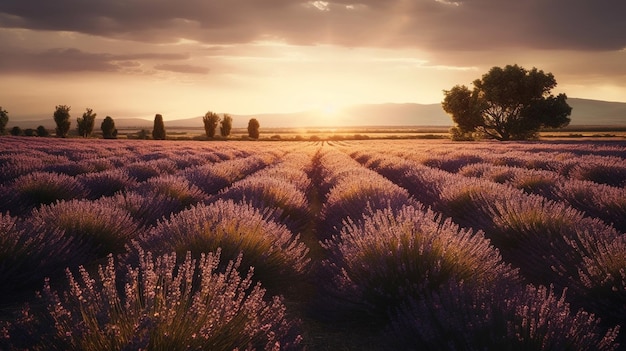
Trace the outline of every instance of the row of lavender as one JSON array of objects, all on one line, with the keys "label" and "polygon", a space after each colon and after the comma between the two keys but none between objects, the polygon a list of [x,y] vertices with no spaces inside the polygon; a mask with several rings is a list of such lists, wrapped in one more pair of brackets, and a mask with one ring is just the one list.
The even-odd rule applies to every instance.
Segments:
[{"label": "row of lavender", "polygon": [[[553,287],[558,291],[567,291],[566,301],[592,312],[603,319],[605,326],[626,324],[626,237],[624,233],[624,219],[626,215],[626,192],[623,179],[626,172],[626,149],[623,144],[609,146],[556,144],[480,144],[469,158],[467,150],[458,151],[458,144],[420,145],[424,150],[415,153],[415,145],[401,144],[372,145],[353,144],[343,149],[366,167],[376,171],[409,191],[413,199],[448,217],[463,227],[481,231],[502,254],[504,261],[518,268],[524,282]],[[533,161],[532,152],[545,152],[534,156],[540,158]],[[568,157],[555,157],[551,153]],[[513,166],[505,166],[505,160]],[[585,174],[594,179],[585,179]]]},{"label": "row of lavender", "polygon": [[[80,141],[47,141],[55,144],[19,144],[19,139],[6,138],[0,155],[3,179],[0,230],[3,234],[0,270],[4,296],[17,300],[15,293],[43,289],[40,298],[2,329],[7,348],[112,349],[133,348],[300,349],[309,343],[298,335],[298,323],[280,295],[314,307],[311,317],[335,324],[355,319],[382,331],[381,349],[473,349],[496,348],[521,349],[614,349],[620,310],[606,311],[611,305],[623,306],[623,290],[593,304],[582,304],[561,292],[563,286],[578,288],[575,296],[584,297],[585,285],[610,270],[614,278],[625,266],[614,254],[624,249],[619,232],[597,219],[581,216],[567,205],[482,178],[467,178],[459,169],[479,163],[488,164],[495,153],[477,152],[473,159],[446,146],[403,142],[341,145],[218,143],[140,143],[114,141],[102,148]],[[577,153],[613,160],[620,157],[619,147],[578,147]],[[303,281],[313,281],[318,290],[312,302],[289,291]],[[519,208],[529,205],[555,213],[545,221],[536,213],[519,215]],[[568,302],[608,317],[610,322],[602,324],[585,310],[572,311]],[[543,224],[555,220],[546,237],[536,241]],[[572,235],[575,225],[555,216],[562,211],[582,229]],[[534,152],[552,152],[552,145],[536,144]],[[62,276],[64,267],[69,267],[69,288]],[[441,170],[454,164],[456,174]],[[576,178],[559,172],[559,180]],[[507,246],[518,235],[516,245]]]},{"label": "row of lavender", "polygon": [[[114,142],[95,148],[86,141],[51,141],[23,143],[20,139],[4,138],[0,158],[4,180],[0,188],[2,200],[0,262],[0,285],[5,309],[27,302],[17,317],[11,316],[2,326],[2,346],[11,349],[197,349],[299,349],[301,342],[296,320],[288,317],[280,292],[283,285],[305,273],[309,263],[308,250],[283,222],[296,226],[309,208],[304,196],[307,178],[300,169],[307,152],[293,153],[301,144],[278,148],[270,144],[259,145],[253,150],[236,143],[204,144]],[[270,178],[276,186],[261,187]],[[34,290],[41,290],[37,298],[31,299]],[[273,188],[278,192],[264,193]]]},{"label": "row of lavender", "polygon": [[[346,318],[336,313],[355,314],[387,329],[388,341],[397,349],[612,349],[618,328],[613,329],[604,334],[598,320],[583,309],[573,313],[561,292],[550,285],[530,284],[519,264],[501,256],[497,247],[492,246],[478,226],[468,229],[461,229],[446,217],[459,218],[447,208],[457,207],[452,203],[427,209],[421,203],[434,204],[420,193],[424,187],[415,184],[424,178],[434,182],[446,182],[445,172],[436,170],[428,176],[417,178],[409,172],[432,168],[415,164],[408,166],[409,162],[389,155],[392,145],[386,145],[381,151],[381,145],[350,144],[341,151],[333,150],[320,157],[321,190],[326,192],[321,224],[326,237],[323,245],[329,256],[323,262],[323,269],[330,279],[323,280],[327,299],[322,306],[330,306],[334,318]],[[442,199],[444,188],[453,184],[449,182],[440,188],[432,189],[431,198]],[[368,160],[372,170],[363,167],[346,154],[352,152],[357,160]],[[613,229],[605,228],[611,235],[618,236]],[[506,201],[517,201],[515,197],[509,196]],[[485,215],[473,213],[479,218]]]}]

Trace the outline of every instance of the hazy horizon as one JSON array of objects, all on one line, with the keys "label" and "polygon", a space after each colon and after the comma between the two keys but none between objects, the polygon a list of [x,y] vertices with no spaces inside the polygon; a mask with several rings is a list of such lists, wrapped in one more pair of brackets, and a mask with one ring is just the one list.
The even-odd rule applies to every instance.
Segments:
[{"label": "hazy horizon", "polygon": [[[347,106],[330,111],[313,110],[288,113],[264,113],[245,115],[230,114],[233,118],[233,127],[238,128],[245,128],[250,118],[255,118],[259,120],[264,129],[269,128],[287,129],[316,128],[409,127],[449,127],[453,125],[452,119],[443,110],[440,104],[391,103],[387,104],[364,104]],[[575,98],[568,98],[568,102],[572,108],[571,125],[586,126],[626,126],[626,102],[606,101]],[[51,110],[33,119],[15,120],[10,118],[8,127],[34,128],[41,125],[51,128],[55,126]],[[123,129],[142,128],[150,128],[154,120],[154,115],[136,118],[123,116],[112,116],[118,127]],[[203,128],[202,113],[198,113],[194,116],[185,116],[181,118],[163,117],[166,126],[180,128]],[[82,115],[82,111],[74,112],[70,110],[72,127],[76,126],[75,120]],[[92,111],[97,113],[97,124],[108,115],[101,111]],[[220,116],[222,112],[216,111]]]}]

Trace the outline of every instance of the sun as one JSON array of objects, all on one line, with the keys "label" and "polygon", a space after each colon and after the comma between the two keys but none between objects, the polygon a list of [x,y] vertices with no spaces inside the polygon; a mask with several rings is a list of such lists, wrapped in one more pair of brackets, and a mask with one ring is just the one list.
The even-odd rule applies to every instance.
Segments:
[{"label": "sun", "polygon": [[320,110],[321,114],[328,117],[335,116],[339,113],[339,108],[337,105],[333,104],[325,104],[321,106]]},{"label": "sun", "polygon": [[321,104],[318,104],[315,109],[315,113],[318,126],[331,127],[336,125],[340,119],[341,115],[341,108],[337,105],[333,103],[325,103]]}]

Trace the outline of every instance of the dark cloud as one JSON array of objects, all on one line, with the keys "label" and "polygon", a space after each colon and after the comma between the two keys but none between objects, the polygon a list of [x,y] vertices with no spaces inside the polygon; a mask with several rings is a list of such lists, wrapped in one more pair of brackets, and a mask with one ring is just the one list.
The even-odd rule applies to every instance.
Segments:
[{"label": "dark cloud", "polygon": [[79,72],[121,72],[128,68],[136,68],[141,65],[140,60],[186,60],[190,55],[182,54],[146,53],[117,55],[105,53],[93,53],[85,52],[75,48],[56,48],[37,52],[31,51],[26,51],[16,48],[5,47],[0,50],[0,72],[58,73]]},{"label": "dark cloud", "polygon": [[69,0],[43,1],[37,0],[3,0],[0,4],[0,27],[71,31],[100,36],[154,42],[175,42],[181,38],[197,40],[204,43],[239,43],[267,39],[280,39],[292,43],[308,45],[324,43],[349,46],[416,47],[444,50],[483,50],[507,47],[549,49],[596,50],[618,50],[626,47],[626,22],[622,18],[626,11],[626,2],[622,0],[536,0],[514,1],[488,0],[362,0],[358,1],[230,0],[183,0],[174,2],[169,0]]}]

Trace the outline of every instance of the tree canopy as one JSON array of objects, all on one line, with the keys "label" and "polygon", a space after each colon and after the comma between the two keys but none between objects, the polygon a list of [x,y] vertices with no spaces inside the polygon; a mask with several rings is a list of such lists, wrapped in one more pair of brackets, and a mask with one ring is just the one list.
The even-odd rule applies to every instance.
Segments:
[{"label": "tree canopy", "polygon": [[203,121],[205,132],[208,138],[214,138],[217,127],[220,120],[219,114],[209,111],[203,116]]},{"label": "tree canopy", "polygon": [[82,117],[77,118],[77,122],[78,134],[83,137],[88,137],[92,134],[95,123],[95,119],[97,115],[96,113],[93,113],[93,110],[87,107],[86,112],[83,113]]},{"label": "tree canopy", "polygon": [[247,129],[248,129],[248,134],[251,139],[258,139],[259,137],[259,132],[260,124],[257,119],[253,118],[249,120],[249,121]]},{"label": "tree canopy", "polygon": [[0,106],[0,135],[4,134],[5,132],[6,126],[9,120],[8,112],[5,110]]},{"label": "tree canopy", "polygon": [[115,123],[112,117],[108,116],[107,115],[101,124],[101,128],[104,140],[105,139],[113,139],[117,138],[117,134],[118,132],[116,128],[115,127]]},{"label": "tree canopy", "polygon": [[571,107],[566,103],[566,94],[552,95],[551,91],[557,84],[553,75],[534,68],[527,70],[517,65],[508,65],[504,68],[494,67],[480,79],[473,81],[474,90],[462,85],[455,86],[450,90],[445,90],[442,105],[444,111],[451,115],[459,134],[467,134],[478,132],[498,140],[523,140],[535,137],[540,129],[544,127],[561,128],[567,126],[570,121]]},{"label": "tree canopy", "polygon": [[70,118],[70,112],[71,107],[66,105],[57,105],[54,112],[53,117],[56,124],[57,125],[56,130],[56,136],[66,138],[70,128],[71,123]]},{"label": "tree canopy", "polygon": [[156,114],[155,116],[153,129],[152,134],[154,140],[165,140],[166,138],[166,132],[162,115],[160,114]]},{"label": "tree canopy", "polygon": [[229,136],[231,132],[233,119],[232,118],[229,114],[224,114],[222,120],[220,124],[220,133],[222,137],[227,137]]}]

